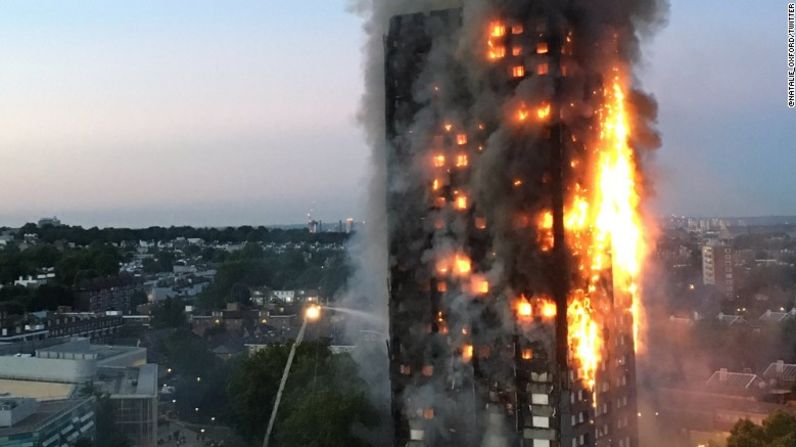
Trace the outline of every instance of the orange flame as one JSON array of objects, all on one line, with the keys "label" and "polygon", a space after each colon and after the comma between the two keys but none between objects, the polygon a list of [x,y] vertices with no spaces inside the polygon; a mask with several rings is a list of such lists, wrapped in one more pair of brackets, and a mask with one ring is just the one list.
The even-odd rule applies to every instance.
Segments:
[{"label": "orange flame", "polygon": [[525,122],[529,116],[530,112],[529,112],[524,104],[523,104],[519,110],[517,112],[517,120],[520,122]]},{"label": "orange flame", "polygon": [[640,348],[639,327],[643,322],[638,284],[646,249],[640,206],[640,188],[634,151],[629,144],[630,127],[623,84],[617,76],[606,90],[604,103],[600,109],[599,138],[593,150],[591,184],[585,188],[578,184],[571,188],[574,192],[565,211],[564,223],[569,235],[568,241],[573,253],[582,258],[578,270],[585,281],[585,288],[574,291],[570,297],[567,313],[570,349],[578,370],[578,376],[593,389],[598,366],[602,359],[602,323],[594,304],[606,291],[601,282],[606,276],[613,280],[613,292],[621,312],[622,307],[633,315],[633,332],[636,349]]},{"label": "orange flame", "polygon": [[567,312],[569,331],[569,344],[572,354],[577,358],[579,375],[592,391],[596,380],[596,373],[602,357],[602,347],[603,343],[598,324],[593,317],[593,313],[589,299],[582,295],[582,291],[577,291],[570,303]]},{"label": "orange flame", "polygon": [[557,308],[556,303],[550,300],[543,300],[541,307],[541,315],[546,319],[551,319],[556,317],[557,313]]},{"label": "orange flame", "polygon": [[474,352],[474,348],[472,345],[468,344],[463,346],[462,353],[462,360],[465,362],[470,362],[473,356]]},{"label": "orange flame", "polygon": [[487,279],[479,275],[472,277],[470,286],[471,290],[474,295],[483,295],[488,294],[490,289],[490,285]]},{"label": "orange flame", "polygon": [[603,252],[610,252],[613,263],[614,289],[630,298],[628,309],[633,315],[633,333],[636,349],[643,348],[639,327],[643,322],[638,283],[642,265],[646,256],[647,246],[645,241],[640,206],[640,182],[637,176],[637,166],[634,152],[629,143],[630,127],[625,94],[620,78],[617,75],[606,94],[606,102],[601,130],[601,149],[597,163],[597,215],[595,224],[597,231],[597,239],[602,242]]},{"label": "orange flame", "polygon": [[537,109],[537,115],[539,119],[544,120],[551,116],[551,104],[548,103],[541,106]]},{"label": "orange flame", "polygon": [[455,202],[455,208],[458,210],[462,211],[467,209],[468,207],[468,199],[466,195],[460,195],[456,197]]},{"label": "orange flame", "polygon": [[520,319],[525,320],[531,319],[533,316],[533,308],[531,304],[525,297],[521,297],[519,301],[518,301],[516,305],[517,309],[517,314]]},{"label": "orange flame", "polygon": [[504,23],[500,21],[494,21],[490,23],[490,36],[496,38],[505,36],[506,32],[506,27]]},{"label": "orange flame", "polygon": [[536,50],[537,54],[547,54],[549,50],[548,49],[548,44],[545,42],[538,42],[537,45]]},{"label": "orange flame", "polygon": [[457,254],[454,258],[454,273],[457,275],[462,276],[466,275],[470,273],[472,268],[471,261],[468,257],[462,254]]},{"label": "orange flame", "polygon": [[555,242],[553,231],[553,214],[550,210],[544,212],[539,216],[537,226],[538,230],[537,237],[537,243],[542,251],[546,252],[552,250]]}]

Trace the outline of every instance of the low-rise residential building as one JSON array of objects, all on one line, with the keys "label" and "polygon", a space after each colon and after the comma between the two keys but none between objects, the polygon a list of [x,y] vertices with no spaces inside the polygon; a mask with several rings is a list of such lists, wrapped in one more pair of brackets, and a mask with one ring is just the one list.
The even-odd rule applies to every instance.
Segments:
[{"label": "low-rise residential building", "polygon": [[88,337],[95,341],[99,339],[103,339],[114,334],[123,327],[124,323],[123,316],[117,312],[110,311],[102,313],[51,313],[47,315],[45,324],[50,337]]},{"label": "low-rise residential building", "polygon": [[17,286],[31,288],[37,288],[50,282],[55,280],[56,276],[54,268],[46,268],[48,269],[43,269],[35,275],[20,276],[17,280],[14,281],[14,285]]},{"label": "low-rise residential building", "polygon": [[796,383],[796,364],[788,364],[781,360],[771,363],[762,374],[763,378],[772,389],[786,390],[791,391]]},{"label": "low-rise residential building", "polygon": [[96,312],[102,312],[113,310],[128,313],[133,310],[133,300],[135,295],[143,291],[140,280],[130,276],[114,276],[116,277],[99,278],[81,283],[76,291],[77,305],[81,311]]}]

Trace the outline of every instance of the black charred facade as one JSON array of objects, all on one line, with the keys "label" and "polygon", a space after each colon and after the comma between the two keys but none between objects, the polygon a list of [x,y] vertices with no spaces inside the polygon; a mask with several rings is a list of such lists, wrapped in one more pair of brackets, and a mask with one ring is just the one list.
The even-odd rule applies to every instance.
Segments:
[{"label": "black charred facade", "polygon": [[[632,316],[615,310],[625,298],[612,296],[610,278],[604,278],[601,360],[592,391],[569,361],[567,307],[578,279],[572,271],[576,261],[567,246],[564,218],[565,198],[573,178],[581,174],[572,162],[583,149],[579,144],[594,127],[588,116],[573,125],[544,117],[562,117],[569,102],[599,102],[602,81],[598,75],[571,72],[568,26],[538,8],[505,8],[497,29],[487,29],[489,65],[466,58],[479,50],[462,47],[465,17],[459,9],[392,17],[385,41],[385,68],[390,267],[390,369],[396,446],[509,446],[548,447],[593,446],[638,447]],[[545,210],[550,210],[550,223],[539,228],[534,219]],[[519,129],[506,123],[513,120],[535,122]],[[522,112],[527,98],[528,112]]]}]

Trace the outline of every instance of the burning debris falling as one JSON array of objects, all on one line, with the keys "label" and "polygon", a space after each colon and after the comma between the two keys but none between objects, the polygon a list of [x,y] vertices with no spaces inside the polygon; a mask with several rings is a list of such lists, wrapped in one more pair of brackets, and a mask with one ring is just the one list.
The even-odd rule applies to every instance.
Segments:
[{"label": "burning debris falling", "polygon": [[639,348],[643,322],[640,285],[646,251],[641,202],[643,195],[642,150],[656,146],[652,101],[634,89],[632,67],[637,54],[640,28],[656,23],[660,9],[654,1],[581,1],[482,0],[464,2],[375,2],[374,23],[389,22],[383,43],[387,145],[376,148],[385,151],[390,282],[389,302],[391,383],[396,445],[539,445],[595,445],[602,440],[622,446],[636,446],[634,349]]}]

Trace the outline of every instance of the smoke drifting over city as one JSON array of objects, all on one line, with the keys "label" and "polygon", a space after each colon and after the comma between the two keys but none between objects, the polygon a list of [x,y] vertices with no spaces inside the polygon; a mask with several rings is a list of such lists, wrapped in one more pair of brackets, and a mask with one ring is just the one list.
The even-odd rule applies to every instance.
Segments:
[{"label": "smoke drifting over city", "polygon": [[[657,104],[635,82],[634,65],[641,60],[641,42],[665,21],[668,6],[663,2],[415,1],[356,2],[352,8],[366,17],[366,89],[361,116],[372,150],[373,170],[367,233],[355,245],[353,254],[358,266],[350,297],[382,314],[390,339],[389,348],[361,361],[367,376],[390,359],[391,385],[382,374],[380,398],[391,395],[395,443],[424,442],[430,445],[513,445],[520,439],[555,442],[607,436],[597,423],[620,417],[592,412],[592,397],[583,405],[568,403],[571,394],[597,394],[596,381],[627,380],[597,371],[601,363],[627,357],[603,339],[609,331],[631,334],[630,346],[642,347],[644,323],[639,287],[649,237],[653,234],[642,214],[643,202],[651,188],[643,168],[648,152],[661,145],[655,126]],[[637,437],[633,420],[628,430],[612,434],[621,444]],[[569,427],[569,416],[589,419],[592,427]],[[621,364],[625,375],[635,376],[632,360]],[[635,401],[625,411],[635,416]]]}]

